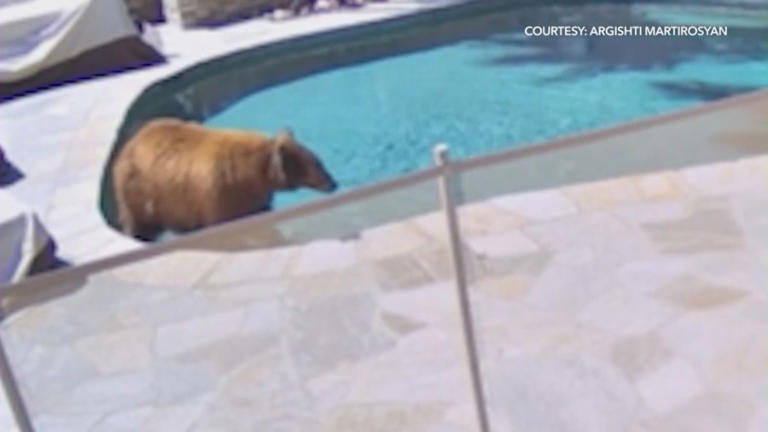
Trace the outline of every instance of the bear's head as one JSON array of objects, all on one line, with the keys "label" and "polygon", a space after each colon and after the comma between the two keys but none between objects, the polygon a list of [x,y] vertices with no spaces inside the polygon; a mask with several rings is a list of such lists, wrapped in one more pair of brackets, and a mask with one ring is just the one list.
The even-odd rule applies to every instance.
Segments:
[{"label": "bear's head", "polygon": [[337,183],[327,171],[322,163],[314,153],[296,141],[290,129],[284,129],[273,138],[273,148],[271,149],[269,175],[273,182],[277,185],[279,189],[292,190],[302,187],[307,187],[326,192],[333,192],[337,187]]}]

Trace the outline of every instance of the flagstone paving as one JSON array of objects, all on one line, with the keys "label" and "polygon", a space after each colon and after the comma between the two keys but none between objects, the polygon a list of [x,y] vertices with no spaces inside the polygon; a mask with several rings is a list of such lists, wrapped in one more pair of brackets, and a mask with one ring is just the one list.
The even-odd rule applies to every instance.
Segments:
[{"label": "flagstone paving", "polygon": [[[223,252],[212,250],[179,251],[94,275],[73,293],[17,311],[2,323],[1,333],[37,431],[190,430],[476,431],[442,214],[433,213],[370,229],[353,240],[327,240],[275,249]],[[768,155],[753,158],[510,195],[462,206],[459,211],[484,378],[494,430],[525,431],[764,431],[768,426],[768,375],[767,257]]]}]

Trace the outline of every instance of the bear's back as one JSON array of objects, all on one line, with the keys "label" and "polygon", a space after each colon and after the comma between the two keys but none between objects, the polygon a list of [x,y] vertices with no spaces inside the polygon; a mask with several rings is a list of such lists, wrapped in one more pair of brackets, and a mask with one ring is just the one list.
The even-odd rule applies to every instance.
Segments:
[{"label": "bear's back", "polygon": [[133,163],[142,169],[163,170],[169,174],[190,171],[210,170],[224,162],[226,165],[236,159],[249,158],[257,154],[261,157],[269,150],[271,139],[259,133],[225,129],[215,129],[207,128],[196,123],[168,118],[160,118],[148,122],[126,145],[126,152]]}]

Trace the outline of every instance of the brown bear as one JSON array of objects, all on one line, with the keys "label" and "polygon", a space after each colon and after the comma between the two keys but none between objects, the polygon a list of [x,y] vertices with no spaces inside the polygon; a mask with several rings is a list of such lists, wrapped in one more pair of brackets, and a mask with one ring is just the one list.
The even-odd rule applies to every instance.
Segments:
[{"label": "brown bear", "polygon": [[142,240],[152,240],[164,230],[180,232],[192,230],[270,209],[273,193],[278,190],[289,190],[306,187],[328,192],[335,190],[337,184],[315,155],[295,140],[291,131],[285,129],[272,138],[255,132],[208,128],[196,123],[167,118],[161,118],[148,122],[122,148],[112,168],[119,223],[124,233]]}]

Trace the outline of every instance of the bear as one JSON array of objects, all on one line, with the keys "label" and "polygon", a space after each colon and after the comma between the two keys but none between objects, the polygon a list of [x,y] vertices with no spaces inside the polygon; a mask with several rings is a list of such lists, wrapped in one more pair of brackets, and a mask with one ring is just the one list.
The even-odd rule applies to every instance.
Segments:
[{"label": "bear", "polygon": [[209,128],[195,122],[169,118],[157,118],[146,123],[121,149],[112,167],[114,190],[120,228],[127,235],[143,241],[152,241],[163,231],[186,232],[264,211],[270,210],[273,194],[277,191],[307,187],[326,192],[333,192],[338,186],[316,155],[296,140],[291,130],[286,128],[272,137],[256,132],[228,129]]}]

